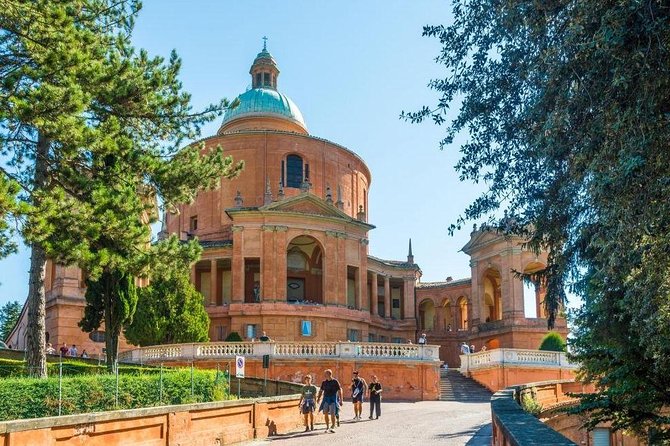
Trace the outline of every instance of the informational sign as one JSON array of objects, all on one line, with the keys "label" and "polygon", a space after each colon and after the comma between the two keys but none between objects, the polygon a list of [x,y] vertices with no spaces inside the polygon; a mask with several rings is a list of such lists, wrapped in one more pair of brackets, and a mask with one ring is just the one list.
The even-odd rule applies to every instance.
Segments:
[{"label": "informational sign", "polygon": [[236,356],[236,378],[245,378],[245,357],[243,356]]}]

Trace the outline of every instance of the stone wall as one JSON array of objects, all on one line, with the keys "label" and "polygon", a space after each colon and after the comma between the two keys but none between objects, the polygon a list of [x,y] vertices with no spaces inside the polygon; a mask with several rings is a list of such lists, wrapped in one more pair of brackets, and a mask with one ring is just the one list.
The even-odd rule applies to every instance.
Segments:
[{"label": "stone wall", "polygon": [[[171,446],[185,446],[231,444],[288,432],[303,425],[297,408],[298,394],[246,400],[228,401],[148,408],[4,422],[0,422],[0,446],[20,445],[61,446],[77,445],[98,446],[119,446],[131,444]],[[296,392],[299,387],[286,383],[272,383],[268,388],[283,392]],[[258,381],[250,380],[245,383],[246,391],[252,391],[259,385]]]}]

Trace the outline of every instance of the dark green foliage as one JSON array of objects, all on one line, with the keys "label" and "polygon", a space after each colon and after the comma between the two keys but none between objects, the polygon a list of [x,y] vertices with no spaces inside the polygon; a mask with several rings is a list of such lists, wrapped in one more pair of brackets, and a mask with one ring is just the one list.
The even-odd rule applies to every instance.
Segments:
[{"label": "dark green foliage", "polygon": [[[99,365],[93,362],[88,363],[77,360],[68,360],[63,361],[62,371],[64,376],[89,375],[96,375],[109,373],[105,364]],[[29,376],[25,360],[0,359],[0,377],[24,377]],[[119,365],[119,374],[158,373],[158,368],[149,366]],[[58,361],[54,361],[47,364],[48,374],[56,377],[59,373],[60,366]]]},{"label": "dark green foliage", "polygon": [[208,333],[210,320],[203,303],[203,297],[190,282],[187,268],[182,268],[175,271],[170,275],[152,275],[150,286],[138,290],[139,298],[135,315],[132,324],[126,327],[125,332],[126,339],[133,344],[142,346],[169,343],[204,342],[209,341]]},{"label": "dark green foliage", "polygon": [[566,343],[559,333],[555,332],[548,332],[543,338],[539,347],[539,350],[565,352],[567,347]]},{"label": "dark green foliage", "polygon": [[[180,404],[221,400],[228,393],[226,381],[217,376],[217,371],[195,370],[193,374],[194,382],[194,393],[191,397],[191,371],[186,369],[175,370],[170,369],[163,372],[163,397],[160,401],[160,374],[155,371],[148,374],[124,374],[119,377],[119,405],[115,409],[127,409],[172,404]],[[0,380],[0,420],[54,416],[58,415],[58,376],[41,380],[22,378],[9,378]],[[64,377],[62,394],[63,398],[62,411],[63,415],[114,410],[115,390],[116,379],[114,375],[106,375]]]},{"label": "dark green foliage", "polygon": [[[453,227],[488,216],[491,227],[527,238],[531,250],[549,249],[548,267],[534,278],[544,280],[547,291],[545,301],[550,326],[563,305],[567,283],[584,303],[572,317],[574,330],[573,359],[582,365],[582,379],[595,383],[598,393],[583,397],[579,410],[590,415],[589,427],[601,422],[645,436],[648,431],[657,431],[657,441],[670,441],[670,341],[670,165],[669,160],[670,124],[670,7],[660,0],[638,1],[603,1],[454,0],[452,25],[426,27],[423,34],[438,38],[443,48],[435,61],[445,66],[444,75],[429,84],[440,96],[436,105],[403,116],[413,121],[429,119],[448,128],[441,146],[449,149],[458,134],[469,132],[466,142],[460,146],[461,158],[456,167],[462,180],[485,182],[489,189],[468,208]],[[458,108],[453,115],[447,114],[452,106]]]},{"label": "dark green foliage", "polygon": [[227,337],[225,338],[225,342],[243,342],[243,340],[239,333],[235,331],[232,331],[234,332],[229,333]]},{"label": "dark green foliage", "polygon": [[12,301],[5,304],[0,310],[0,340],[6,340],[19,318],[22,308],[18,301]]},{"label": "dark green foliage", "polygon": [[108,368],[114,368],[118,350],[118,339],[123,327],[131,322],[137,305],[137,290],[132,276],[115,271],[111,272],[106,271],[96,280],[87,280],[85,315],[78,325],[86,332],[98,330],[104,321],[106,334],[105,338]]}]

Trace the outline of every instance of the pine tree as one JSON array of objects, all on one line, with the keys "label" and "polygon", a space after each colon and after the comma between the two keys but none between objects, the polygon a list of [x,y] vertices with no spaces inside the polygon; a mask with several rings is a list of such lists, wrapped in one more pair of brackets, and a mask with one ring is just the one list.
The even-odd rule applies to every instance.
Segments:
[{"label": "pine tree", "polygon": [[0,309],[0,340],[6,341],[6,340],[10,333],[12,331],[18,320],[21,312],[21,306],[18,301],[10,301],[1,308]]}]

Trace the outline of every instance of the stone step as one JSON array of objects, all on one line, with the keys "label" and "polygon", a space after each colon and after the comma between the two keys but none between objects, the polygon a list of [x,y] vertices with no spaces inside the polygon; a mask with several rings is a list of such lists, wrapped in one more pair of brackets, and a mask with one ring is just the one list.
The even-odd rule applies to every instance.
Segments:
[{"label": "stone step", "polygon": [[491,394],[488,390],[475,381],[461,374],[458,370],[450,369],[445,370],[443,368],[440,372],[440,401],[471,402],[485,402],[490,400]]}]

